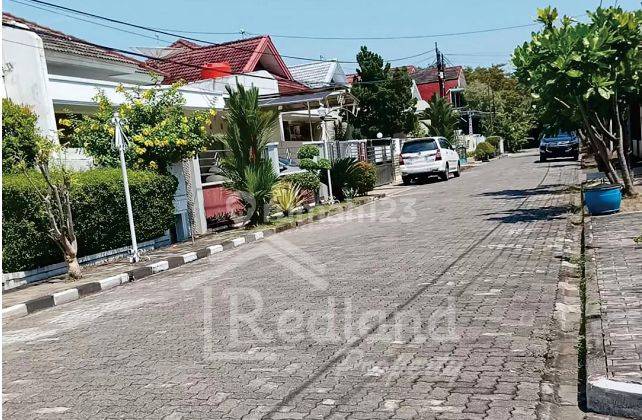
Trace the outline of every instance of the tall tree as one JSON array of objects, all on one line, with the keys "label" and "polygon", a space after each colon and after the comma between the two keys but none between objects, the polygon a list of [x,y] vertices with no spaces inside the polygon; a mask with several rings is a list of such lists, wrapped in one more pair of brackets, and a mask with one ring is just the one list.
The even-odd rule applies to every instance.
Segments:
[{"label": "tall tree", "polygon": [[[558,23],[558,10],[548,7],[538,11],[538,19],[543,25],[543,30],[533,34],[533,38],[515,50],[513,60],[519,80],[530,88],[540,110],[539,114],[549,131],[575,129],[595,153],[596,159],[612,183],[622,183],[624,195],[636,195],[628,167],[625,139],[629,139],[625,124],[629,114],[629,104],[640,99],[642,88],[640,81],[642,77],[642,10],[627,12],[618,7],[600,8],[588,13],[589,23],[578,23],[566,16]],[[622,176],[617,173],[611,159],[615,153]]]},{"label": "tall tree", "polygon": [[409,133],[417,127],[417,119],[414,113],[416,99],[412,97],[412,82],[405,68],[399,68],[391,69],[390,63],[385,63],[381,56],[368,50],[364,45],[356,56],[359,66],[357,70],[358,80],[352,88],[352,93],[357,99],[359,103],[359,112],[355,120],[355,126],[363,136],[373,138],[379,131],[385,136],[392,136],[398,133]]},{"label": "tall tree", "polygon": [[445,99],[436,94],[435,94],[429,102],[429,106],[422,114],[422,119],[426,120],[430,120],[430,124],[427,128],[428,134],[432,136],[441,136],[447,138],[451,143],[454,137],[454,132],[458,125],[459,117],[458,113],[454,110],[449,102]]},{"label": "tall tree", "polygon": [[465,95],[467,105],[472,109],[483,111],[482,122],[482,133],[487,136],[496,135],[504,138],[506,148],[510,151],[517,151],[523,146],[530,131],[535,125],[535,118],[532,106],[532,99],[528,91],[518,83],[517,79],[503,70],[502,65],[494,65],[490,67],[465,68],[467,84]]}]

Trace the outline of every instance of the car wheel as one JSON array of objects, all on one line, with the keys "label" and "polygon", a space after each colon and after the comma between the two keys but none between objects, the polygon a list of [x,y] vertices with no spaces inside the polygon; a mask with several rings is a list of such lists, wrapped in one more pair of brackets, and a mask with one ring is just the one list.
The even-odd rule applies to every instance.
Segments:
[{"label": "car wheel", "polygon": [[439,174],[439,178],[440,177],[442,181],[448,181],[449,177],[449,167],[447,163],[444,171]]},{"label": "car wheel", "polygon": [[457,169],[454,173],[454,176],[457,177],[459,177],[461,172],[461,167],[459,161],[457,165]]},{"label": "car wheel", "polygon": [[577,153],[573,155],[573,160],[578,161],[579,159],[579,153]]},{"label": "car wheel", "polygon": [[402,181],[403,185],[409,185],[411,182],[411,177],[407,176],[402,176]]},{"label": "car wheel", "polygon": [[540,154],[540,162],[546,162],[546,157],[544,157],[544,156]]}]

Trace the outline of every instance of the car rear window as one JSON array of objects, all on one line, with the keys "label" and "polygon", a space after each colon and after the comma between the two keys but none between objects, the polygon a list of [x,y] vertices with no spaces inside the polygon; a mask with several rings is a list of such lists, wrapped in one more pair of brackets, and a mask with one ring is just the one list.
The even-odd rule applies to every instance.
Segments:
[{"label": "car rear window", "polygon": [[435,150],[437,149],[437,144],[435,140],[427,140],[423,141],[416,141],[404,143],[402,147],[401,153],[416,153]]}]

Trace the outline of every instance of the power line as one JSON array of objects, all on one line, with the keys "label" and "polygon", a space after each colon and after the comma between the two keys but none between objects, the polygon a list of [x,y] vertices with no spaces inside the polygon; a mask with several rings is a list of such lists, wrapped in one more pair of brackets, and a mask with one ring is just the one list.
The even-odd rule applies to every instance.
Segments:
[{"label": "power line", "polygon": [[120,31],[141,37],[149,39],[171,43],[172,41],[160,38],[158,36],[154,36],[143,34],[139,32],[135,32],[109,25],[104,24],[86,19],[76,16],[57,11],[51,9],[30,4],[17,0],[10,0],[10,1],[26,6],[53,13],[73,19],[85,22],[112,29]]},{"label": "power line", "polygon": [[[539,25],[539,23],[531,23],[529,24],[517,25],[484,29],[471,31],[444,33],[418,35],[380,36],[317,36],[299,35],[277,34],[270,34],[270,36],[275,38],[296,39],[319,40],[353,41],[356,40],[391,40],[414,39],[425,39],[443,37],[459,36],[476,34],[499,31],[529,27]],[[213,35],[218,33],[205,31],[194,31],[170,29],[159,29],[179,33],[206,35]],[[258,35],[260,34],[249,32],[245,32],[249,35]]]},{"label": "power line", "polygon": [[[148,31],[162,34],[178,38],[182,38],[177,34],[140,25],[87,12],[55,4],[40,0],[27,0],[27,1],[82,15],[96,19],[103,20]],[[278,54],[282,57],[289,58],[297,60],[315,62],[329,62],[333,61],[341,63],[354,64],[358,64],[358,61],[342,60],[320,60],[315,58]],[[385,60],[389,62],[401,61],[427,54],[433,50],[421,52],[410,56]],[[187,40],[213,46],[218,46],[222,44],[214,43],[201,39],[190,37],[181,37]],[[253,52],[256,50],[241,47],[237,45],[223,44],[224,47],[249,52]],[[269,51],[265,51],[266,54],[275,56],[275,54]],[[50,11],[55,13],[52,9]]]},{"label": "power line", "polygon": [[[127,54],[147,59],[150,59],[167,62],[201,70],[201,66],[174,60],[167,58],[158,58],[145,54],[107,46],[75,38],[71,39],[61,35],[55,35],[49,32],[44,31],[32,28],[26,28],[8,23],[3,22],[1,25],[15,29],[32,32],[43,36],[50,37],[73,42],[90,46],[112,52],[123,54]],[[245,76],[262,79],[274,80],[276,79],[270,77],[243,73],[236,73],[218,70],[231,76]]]},{"label": "power line", "polygon": [[[168,62],[191,68],[202,69],[200,66],[175,60],[168,58],[157,58],[141,53],[108,46],[91,42],[76,38],[71,39],[62,35],[57,35],[44,31],[32,28],[28,28],[4,22],[1,25],[8,27],[24,31],[29,31],[41,35],[86,45],[112,52],[123,54],[129,54],[137,57],[149,59],[154,59],[159,61]],[[242,73],[236,73],[219,70],[231,76],[245,76],[259,79],[263,79],[272,81],[277,80],[271,77]],[[382,80],[362,81],[357,81],[352,84],[377,84],[389,81],[389,79],[380,79]],[[320,82],[318,88],[331,87],[345,88],[347,86],[332,82],[328,84]],[[10,40],[5,41],[30,47],[36,48],[35,46]],[[315,89],[313,86],[311,89]]]}]

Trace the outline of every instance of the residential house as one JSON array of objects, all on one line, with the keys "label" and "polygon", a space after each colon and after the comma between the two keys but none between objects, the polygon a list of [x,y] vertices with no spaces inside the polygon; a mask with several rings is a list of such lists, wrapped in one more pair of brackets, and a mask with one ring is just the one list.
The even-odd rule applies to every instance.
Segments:
[{"label": "residential house", "polygon": [[346,75],[341,66],[337,61],[324,61],[309,63],[289,67],[292,77],[297,81],[313,89],[332,87],[343,87],[347,86]]},{"label": "residential house", "polygon": [[[98,90],[102,90],[113,104],[121,104],[125,97],[115,89],[121,84],[127,89],[140,85],[149,85],[166,77],[163,72],[133,58],[92,44],[78,38],[10,14],[3,12],[3,96],[11,99],[15,102],[31,106],[38,118],[38,129],[54,142],[58,142],[57,121],[67,113],[90,113],[97,108],[93,99]],[[196,228],[199,233],[206,230],[205,218],[198,213],[203,207],[201,186],[198,182],[186,183],[179,167],[175,172],[180,181],[174,200],[177,218],[175,236],[179,239],[186,237],[188,231],[187,198],[186,186],[191,184],[196,210]],[[180,89],[186,101],[185,106],[186,111],[211,108],[223,109],[225,104],[223,90],[209,90],[198,87],[186,86]],[[91,166],[91,159],[85,155],[81,149],[65,149],[64,159],[67,165],[79,169],[85,169]],[[200,178],[198,161],[194,160],[190,165],[192,176]]]},{"label": "residential house", "polygon": [[[257,87],[261,96],[260,105],[265,108],[276,109],[279,114],[279,129],[272,134],[269,153],[276,153],[284,158],[293,158],[302,143],[334,138],[334,122],[339,119],[339,109],[354,103],[346,88],[334,87],[334,81],[342,82],[343,72],[337,62],[320,62],[308,67],[307,72],[296,67],[292,70],[286,66],[269,36],[259,36],[250,38],[212,45],[201,45],[185,40],[179,40],[168,46],[162,54],[163,59],[149,59],[146,64],[166,74],[163,83],[172,83],[179,80],[188,82],[187,86],[216,90],[219,84],[233,84],[237,81],[243,85]],[[206,218],[215,219],[222,214],[232,213],[234,209],[229,200],[230,192],[223,187],[224,180],[220,173],[219,162],[226,152],[220,148],[201,152],[198,157],[201,183],[204,197],[204,213]],[[224,133],[227,124],[224,110],[215,118],[215,132]],[[318,112],[321,104],[329,111],[322,117]],[[306,80],[297,80],[292,74],[301,75]],[[278,151],[271,151],[278,145]]]},{"label": "residential house", "polygon": [[[446,95],[446,99],[456,108],[463,106],[463,91],[466,86],[466,82],[464,72],[462,66],[455,66],[444,68],[444,82]],[[427,68],[429,69],[417,70],[410,75],[417,85],[421,98],[426,101],[430,101],[435,94],[439,95],[439,80],[437,68]]]}]

